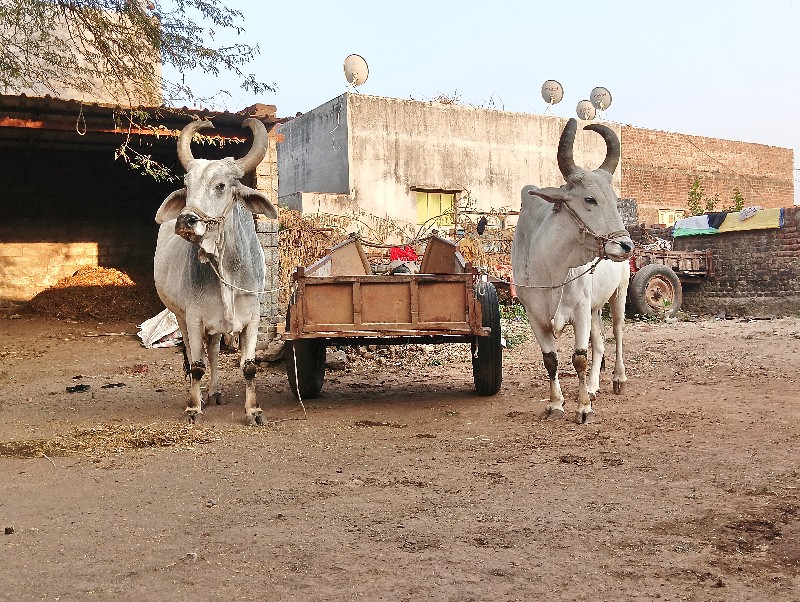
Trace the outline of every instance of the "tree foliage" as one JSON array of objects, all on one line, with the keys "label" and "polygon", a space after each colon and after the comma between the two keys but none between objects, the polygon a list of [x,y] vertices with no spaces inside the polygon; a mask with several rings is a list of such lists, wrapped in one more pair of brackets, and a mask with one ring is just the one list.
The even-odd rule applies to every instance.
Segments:
[{"label": "tree foliage", "polygon": [[719,201],[716,195],[709,197],[705,196],[705,190],[699,177],[695,177],[691,187],[687,195],[687,206],[691,216],[701,215],[714,211]]},{"label": "tree foliage", "polygon": [[[161,100],[168,105],[197,99],[182,76],[195,69],[216,77],[223,70],[234,73],[240,81],[242,88],[257,94],[274,90],[274,85],[258,82],[254,75],[245,72],[243,67],[259,53],[259,46],[242,43],[219,45],[214,42],[220,32],[243,33],[241,12],[228,8],[219,0],[166,0],[158,2],[137,0],[0,0],[0,88],[11,94],[29,90],[56,95],[67,87],[87,94],[99,85],[120,104],[127,106],[142,104],[142,99]],[[171,81],[163,77],[161,64],[173,67],[179,76],[178,81]]]},{"label": "tree foliage", "polygon": [[739,188],[734,186],[732,197],[732,204],[725,210],[733,212],[739,212],[744,208],[744,204],[745,200]]}]

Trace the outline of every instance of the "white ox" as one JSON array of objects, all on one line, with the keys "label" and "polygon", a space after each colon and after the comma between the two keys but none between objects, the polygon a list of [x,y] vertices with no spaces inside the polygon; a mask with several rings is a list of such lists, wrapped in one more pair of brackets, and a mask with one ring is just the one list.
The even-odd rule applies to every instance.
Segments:
[{"label": "white ox", "polygon": [[251,150],[241,159],[204,160],[194,158],[189,146],[196,130],[214,127],[208,121],[194,121],[183,128],[178,140],[178,157],[186,172],[184,188],[173,193],[165,199],[155,215],[160,227],[154,261],[154,276],[157,292],[167,308],[176,315],[184,339],[185,368],[190,378],[189,398],[185,412],[190,422],[196,422],[204,406],[200,385],[206,367],[204,359],[207,353],[210,368],[209,399],[222,404],[222,393],[217,369],[221,336],[240,333],[240,364],[245,380],[245,413],[248,424],[262,424],[262,411],[257,401],[255,386],[255,352],[260,314],[259,299],[265,285],[265,257],[256,235],[253,213],[277,217],[276,209],[263,194],[239,183],[239,179],[262,161],[267,151],[267,133],[263,123],[255,119],[246,119],[243,124],[254,132]]},{"label": "white ox", "polygon": [[[556,339],[568,322],[574,324],[575,340],[572,362],[578,377],[578,386],[576,422],[585,423],[593,420],[592,400],[599,388],[599,374],[604,344],[600,309],[611,296],[617,350],[614,374],[614,391],[622,392],[626,379],[622,357],[622,329],[625,299],[630,272],[628,260],[633,250],[633,243],[623,225],[617,206],[618,199],[612,188],[612,175],[620,160],[620,142],[613,130],[601,124],[592,124],[584,128],[599,133],[606,141],[607,153],[602,165],[592,172],[575,166],[572,149],[577,128],[576,119],[570,119],[562,132],[558,150],[558,166],[567,183],[559,188],[523,187],[522,204],[512,249],[512,267],[517,294],[524,306],[533,332],[542,350],[544,363],[550,380],[550,393],[545,418],[561,418],[564,414],[564,399],[559,382]],[[593,350],[592,371],[587,385],[588,351],[591,335]]]}]

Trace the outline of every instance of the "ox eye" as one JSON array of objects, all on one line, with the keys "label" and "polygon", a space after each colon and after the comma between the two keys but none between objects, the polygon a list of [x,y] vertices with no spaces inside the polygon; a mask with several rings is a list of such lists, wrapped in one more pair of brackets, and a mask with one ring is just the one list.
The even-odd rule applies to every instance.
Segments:
[{"label": "ox eye", "polygon": [[221,192],[222,191],[224,190],[226,185],[225,184],[224,182],[221,182],[216,185],[216,189]]},{"label": "ox eye", "polygon": [[597,205],[598,204],[597,200],[593,197],[585,197],[584,200],[587,204],[593,205]]}]

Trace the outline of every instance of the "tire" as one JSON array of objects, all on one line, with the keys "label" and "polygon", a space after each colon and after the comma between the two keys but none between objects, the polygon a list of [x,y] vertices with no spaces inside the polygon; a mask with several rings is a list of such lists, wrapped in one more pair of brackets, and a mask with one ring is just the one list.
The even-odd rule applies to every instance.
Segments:
[{"label": "tire", "polygon": [[673,317],[677,315],[682,303],[682,285],[674,271],[668,266],[657,264],[649,264],[644,266],[634,274],[629,289],[629,300],[632,311],[636,314],[647,316],[658,316]]},{"label": "tire", "polygon": [[500,389],[502,381],[502,350],[499,303],[496,290],[492,283],[481,282],[476,285],[475,292],[482,309],[482,326],[491,328],[491,335],[476,337],[471,346],[474,384],[477,394],[486,396],[495,395]]},{"label": "tire", "polygon": [[[300,339],[286,342],[285,351],[285,363],[287,376],[290,388],[295,397],[302,400],[318,398],[324,385],[326,350],[325,339]],[[287,331],[290,323],[289,313],[287,310]]]}]

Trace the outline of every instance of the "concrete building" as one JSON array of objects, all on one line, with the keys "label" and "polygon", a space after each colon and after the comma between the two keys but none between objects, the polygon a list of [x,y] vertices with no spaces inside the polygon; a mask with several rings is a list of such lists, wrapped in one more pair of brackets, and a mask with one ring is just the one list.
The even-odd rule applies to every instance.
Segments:
[{"label": "concrete building", "polygon": [[[113,78],[110,74],[103,78],[87,74],[97,69],[98,55],[103,53],[91,44],[92,36],[88,34],[82,37],[71,31],[70,26],[61,18],[61,24],[52,33],[53,37],[59,40],[61,45],[53,44],[51,50],[55,55],[62,54],[71,55],[81,74],[79,78],[87,85],[88,89],[78,89],[66,83],[50,82],[50,87],[40,83],[32,86],[12,89],[0,87],[0,94],[7,95],[23,94],[29,97],[53,96],[63,100],[75,100],[88,104],[98,103],[129,106],[161,106],[163,102],[161,90],[157,87],[150,89],[137,88],[126,81]],[[137,49],[131,45],[138,45],[141,51],[137,57],[140,69],[148,68],[153,70],[156,82],[161,79],[162,67],[159,52],[144,40],[123,40],[123,45],[131,47],[131,52]],[[109,25],[124,17],[112,11],[105,11]],[[109,29],[106,35],[113,35]],[[8,27],[4,23],[0,27]],[[76,75],[79,72],[69,72]]]},{"label": "concrete building", "polygon": [[[519,209],[521,187],[534,182],[542,186],[557,186],[564,182],[556,162],[556,149],[564,123],[563,119],[492,110],[347,93],[307,113],[278,126],[285,141],[278,143],[278,200],[282,205],[307,212],[345,213],[355,207],[375,215],[418,225],[465,197],[472,199],[477,210]],[[593,168],[601,164],[606,152],[605,141],[594,132],[578,132],[574,155],[578,164]],[[621,178],[619,171],[615,176],[615,187],[619,189]]]}]

